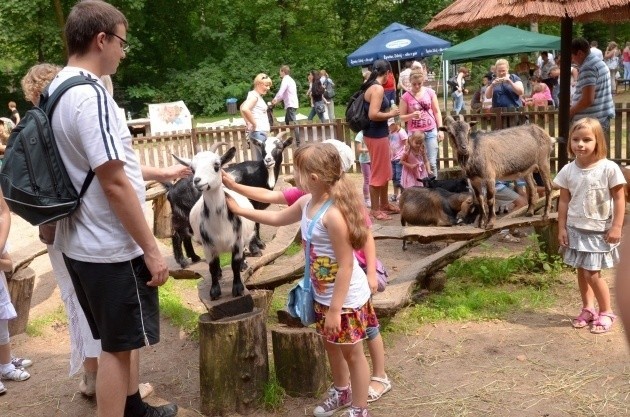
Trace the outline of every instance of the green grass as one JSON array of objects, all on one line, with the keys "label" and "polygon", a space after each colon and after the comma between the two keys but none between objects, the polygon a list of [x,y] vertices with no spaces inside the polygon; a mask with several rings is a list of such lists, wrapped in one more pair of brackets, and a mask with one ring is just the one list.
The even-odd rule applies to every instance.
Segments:
[{"label": "green grass", "polygon": [[41,336],[46,328],[52,327],[54,325],[67,325],[68,323],[67,317],[64,306],[60,305],[52,312],[48,314],[31,320],[27,323],[26,332],[31,337]]},{"label": "green grass", "polygon": [[286,397],[284,389],[280,385],[277,379],[273,363],[270,363],[270,368],[269,379],[264,385],[262,397],[260,402],[267,411],[276,411],[280,410]]},{"label": "green grass", "polygon": [[286,250],[285,249],[284,255],[287,256],[292,256],[298,253],[303,249],[301,245],[301,243],[296,242],[292,242]]},{"label": "green grass", "polygon": [[446,280],[443,291],[430,294],[419,303],[404,309],[383,327],[385,331],[411,333],[420,325],[442,320],[453,321],[471,321],[501,319],[519,310],[545,308],[553,303],[554,297],[548,289],[557,282],[559,274],[564,269],[560,257],[548,255],[538,250],[538,243],[535,237],[523,253],[505,258],[482,256],[464,260],[458,259],[445,269]]},{"label": "green grass", "polygon": [[200,313],[186,307],[184,301],[178,293],[178,288],[191,287],[196,288],[197,280],[179,280],[169,279],[159,290],[160,311],[162,315],[170,320],[173,325],[178,327],[189,335],[191,339],[198,341],[199,336],[198,331],[198,320]]}]

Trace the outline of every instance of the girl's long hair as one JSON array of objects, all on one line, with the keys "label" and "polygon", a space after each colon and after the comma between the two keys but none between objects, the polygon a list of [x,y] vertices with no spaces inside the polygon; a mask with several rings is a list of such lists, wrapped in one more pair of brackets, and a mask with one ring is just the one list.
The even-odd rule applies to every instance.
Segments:
[{"label": "girl's long hair", "polygon": [[362,89],[365,90],[375,82],[377,77],[384,75],[389,71],[391,71],[391,65],[388,61],[381,59],[374,61],[370,75],[368,79],[363,83]]},{"label": "girl's long hair", "polygon": [[309,143],[298,148],[294,155],[294,161],[295,167],[299,172],[301,187],[306,188],[307,178],[312,174],[316,174],[322,182],[328,185],[330,197],[335,205],[342,215],[348,228],[350,245],[355,249],[363,248],[367,239],[368,233],[365,218],[365,211],[362,200],[357,189],[342,170],[341,160],[338,151],[333,145],[326,143]]},{"label": "girl's long hair", "polygon": [[319,74],[317,71],[313,70],[311,73],[312,79],[311,94],[319,96],[323,95],[324,91],[325,91],[324,87],[321,83]]}]

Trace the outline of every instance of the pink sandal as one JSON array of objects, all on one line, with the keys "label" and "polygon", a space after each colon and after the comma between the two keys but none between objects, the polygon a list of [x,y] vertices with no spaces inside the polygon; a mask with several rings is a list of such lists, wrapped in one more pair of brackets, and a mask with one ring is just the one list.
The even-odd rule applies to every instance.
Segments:
[{"label": "pink sandal", "polygon": [[577,329],[583,328],[588,326],[597,320],[598,316],[595,310],[591,308],[584,307],[581,312],[577,317],[572,320],[572,326]]},{"label": "pink sandal", "polygon": [[[611,330],[613,323],[617,316],[612,313],[600,312],[598,318],[592,324],[591,333],[596,334],[602,334],[607,332]],[[605,322],[602,322],[602,318],[606,318],[609,319]],[[598,326],[601,329],[597,329]]]}]

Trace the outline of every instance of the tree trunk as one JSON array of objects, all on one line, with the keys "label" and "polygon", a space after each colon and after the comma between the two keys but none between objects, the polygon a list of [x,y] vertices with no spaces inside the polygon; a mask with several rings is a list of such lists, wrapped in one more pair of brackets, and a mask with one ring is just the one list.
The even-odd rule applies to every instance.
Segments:
[{"label": "tree trunk", "polygon": [[201,412],[210,416],[221,416],[235,412],[246,414],[256,409],[256,401],[262,396],[264,387],[269,375],[268,364],[267,337],[265,316],[262,310],[255,308],[253,312],[211,321],[209,314],[202,314],[199,319],[200,349],[200,382]]},{"label": "tree trunk", "polygon": [[27,267],[16,271],[8,282],[8,289],[11,297],[11,301],[15,308],[17,313],[17,318],[13,319],[9,321],[9,335],[14,336],[25,332],[27,326],[34,285],[35,273],[33,269]]},{"label": "tree trunk", "polygon": [[311,328],[290,328],[283,326],[272,330],[272,341],[275,371],[278,382],[290,396],[299,396],[318,397],[326,388],[328,382],[327,365],[327,359],[323,339]]}]

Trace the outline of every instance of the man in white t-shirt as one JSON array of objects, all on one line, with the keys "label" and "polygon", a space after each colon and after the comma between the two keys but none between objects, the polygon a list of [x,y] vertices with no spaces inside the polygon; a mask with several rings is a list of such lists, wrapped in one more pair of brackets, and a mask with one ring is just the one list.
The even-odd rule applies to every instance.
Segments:
[{"label": "man in white t-shirt", "polygon": [[75,188],[80,189],[90,168],[96,174],[75,213],[57,223],[55,248],[62,252],[78,298],[95,339],[100,339],[103,351],[99,359],[96,388],[98,417],[171,417],[177,414],[176,404],[153,407],[142,401],[138,391],[139,357],[132,351],[159,342],[159,310],[157,288],[168,280],[168,266],[144,217],[145,179],[167,180],[190,173],[184,166],[161,169],[140,166],[132,146],[131,136],[117,105],[100,80],[101,76],[114,74],[128,47],[126,36],[128,23],[124,15],[109,3],[98,1],[84,1],[76,4],[68,16],[65,28],[69,57],[67,65],[52,82],[49,89],[51,93],[65,80],[78,75],[94,80],[94,83],[71,88],[60,99],[51,121],[61,157]]},{"label": "man in white t-shirt", "polygon": [[590,42],[590,53],[594,55],[596,57],[600,59],[598,60],[603,60],[603,53],[598,47],[598,42],[595,40],[594,40]]},{"label": "man in white t-shirt", "polygon": [[[294,79],[290,75],[290,67],[287,65],[282,65],[279,71],[281,79],[281,83],[278,91],[271,103],[274,105],[280,101],[283,101],[285,109],[285,125],[296,124],[297,109],[299,108],[299,102],[296,83]],[[298,147],[300,143],[298,128],[294,129],[296,144]]]}]

